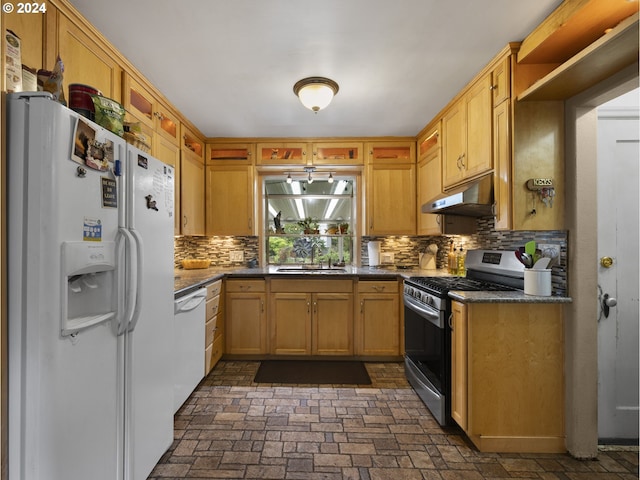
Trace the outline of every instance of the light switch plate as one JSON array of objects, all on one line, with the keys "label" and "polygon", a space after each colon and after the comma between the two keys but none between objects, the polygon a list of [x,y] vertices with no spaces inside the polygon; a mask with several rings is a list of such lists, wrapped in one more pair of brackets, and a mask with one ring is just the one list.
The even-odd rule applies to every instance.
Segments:
[{"label": "light switch plate", "polygon": [[243,251],[231,251],[230,254],[230,261],[233,262],[241,262],[244,260],[244,256]]}]

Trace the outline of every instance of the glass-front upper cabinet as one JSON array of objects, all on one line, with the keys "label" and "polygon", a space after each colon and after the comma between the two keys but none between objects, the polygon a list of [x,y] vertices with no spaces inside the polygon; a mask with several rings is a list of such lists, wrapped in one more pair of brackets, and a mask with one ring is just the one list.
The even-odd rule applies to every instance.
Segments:
[{"label": "glass-front upper cabinet", "polygon": [[354,194],[354,178],[315,179],[311,182],[306,179],[293,179],[289,182],[285,179],[268,179],[264,179],[264,194],[265,234],[268,264],[348,264],[352,263],[354,215],[356,204]]}]

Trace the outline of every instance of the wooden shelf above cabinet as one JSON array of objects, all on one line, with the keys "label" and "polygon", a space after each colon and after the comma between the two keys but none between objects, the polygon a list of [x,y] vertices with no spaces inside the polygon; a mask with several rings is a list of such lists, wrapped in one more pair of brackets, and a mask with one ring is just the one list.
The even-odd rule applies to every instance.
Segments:
[{"label": "wooden shelf above cabinet", "polygon": [[638,12],[622,22],[612,30],[538,81],[519,95],[518,101],[532,101],[563,100],[571,97],[589,88],[638,61],[639,44],[638,23]]},{"label": "wooden shelf above cabinet", "polygon": [[517,55],[517,62],[521,64],[547,64],[551,63],[560,64],[577,54],[597,40],[609,29],[613,28],[627,18],[635,14],[638,10],[637,2],[628,0],[566,0],[523,40]]}]

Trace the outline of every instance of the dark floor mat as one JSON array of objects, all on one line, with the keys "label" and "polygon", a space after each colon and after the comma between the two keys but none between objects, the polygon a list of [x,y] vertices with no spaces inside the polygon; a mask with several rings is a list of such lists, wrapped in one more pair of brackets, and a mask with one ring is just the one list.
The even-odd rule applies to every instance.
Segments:
[{"label": "dark floor mat", "polygon": [[371,385],[371,380],[363,362],[353,361],[305,361],[283,360],[275,360],[271,361],[262,361],[254,379],[256,383],[308,384],[336,384]]}]

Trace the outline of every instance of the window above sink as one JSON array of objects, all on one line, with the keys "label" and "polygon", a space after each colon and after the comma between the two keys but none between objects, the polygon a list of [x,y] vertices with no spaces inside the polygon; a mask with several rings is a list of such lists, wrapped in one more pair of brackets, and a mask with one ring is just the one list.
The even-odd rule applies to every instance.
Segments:
[{"label": "window above sink", "polygon": [[329,182],[328,173],[314,173],[311,183],[306,175],[291,178],[291,174],[275,177],[265,177],[263,182],[264,194],[264,233],[267,264],[278,265],[320,265],[351,264],[353,256],[353,239],[355,211],[355,178],[346,176],[336,176]]}]

